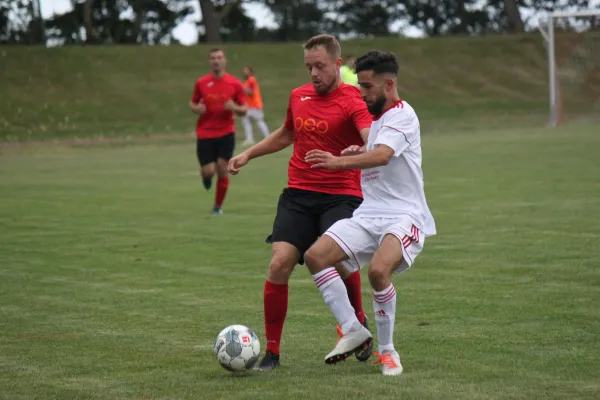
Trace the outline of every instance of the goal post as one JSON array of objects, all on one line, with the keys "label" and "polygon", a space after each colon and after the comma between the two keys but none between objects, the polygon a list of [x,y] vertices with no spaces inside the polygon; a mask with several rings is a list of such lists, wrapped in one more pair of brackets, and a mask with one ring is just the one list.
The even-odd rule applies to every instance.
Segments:
[{"label": "goal post", "polygon": [[549,14],[545,26],[541,24],[538,28],[542,35],[546,44],[548,63],[549,114],[549,127],[556,127],[563,119],[565,112],[582,115],[586,114],[600,114],[600,9],[571,12],[554,12]]}]

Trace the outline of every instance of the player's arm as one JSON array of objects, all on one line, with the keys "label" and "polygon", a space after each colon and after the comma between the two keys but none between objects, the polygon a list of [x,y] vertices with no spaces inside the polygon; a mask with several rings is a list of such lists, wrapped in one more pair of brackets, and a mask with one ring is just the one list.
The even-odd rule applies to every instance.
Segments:
[{"label": "player's arm", "polygon": [[255,80],[251,79],[250,79],[248,83],[248,87],[243,88],[245,92],[248,96],[252,96],[254,92],[255,82]]},{"label": "player's arm", "polygon": [[202,100],[202,95],[199,84],[196,82],[193,92],[192,97],[188,105],[192,112],[201,116],[206,112],[206,106]]},{"label": "player's arm", "polygon": [[312,150],[307,153],[305,159],[308,163],[313,163],[312,168],[343,169],[363,169],[386,165],[388,164],[392,157],[398,157],[417,139],[419,127],[418,120],[399,117],[394,121],[390,121],[390,124],[382,126],[377,135],[377,138],[374,143],[374,149],[362,154],[340,157],[333,156],[330,153],[319,150]]},{"label": "player's arm", "polygon": [[293,144],[294,142],[294,132],[286,128],[285,124],[284,124],[267,137],[260,142],[246,150],[248,154],[249,160],[280,151]]},{"label": "player's arm", "polygon": [[233,158],[229,161],[228,170],[230,174],[235,175],[239,173],[240,168],[247,164],[252,159],[280,151],[294,143],[294,132],[288,129],[285,124],[284,124],[260,142]]},{"label": "player's arm", "polygon": [[314,164],[310,168],[345,169],[364,169],[387,165],[396,152],[392,148],[384,144],[380,144],[375,149],[356,155],[337,157],[321,150],[312,150],[308,152],[305,157],[306,162]]},{"label": "player's arm", "polygon": [[361,137],[363,142],[363,146],[354,145],[349,147],[341,152],[341,155],[350,156],[360,154],[365,152],[372,120],[372,116],[369,112],[363,100],[359,97],[353,101],[350,106],[349,111],[350,116],[354,125]]}]

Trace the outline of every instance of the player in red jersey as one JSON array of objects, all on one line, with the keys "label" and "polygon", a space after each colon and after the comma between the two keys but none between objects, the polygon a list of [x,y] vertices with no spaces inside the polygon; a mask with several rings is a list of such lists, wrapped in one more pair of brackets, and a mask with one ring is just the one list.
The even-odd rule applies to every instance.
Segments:
[{"label": "player in red jersey", "polygon": [[[272,256],[264,289],[264,307],[267,344],[266,354],[257,368],[263,370],[271,370],[279,365],[280,351],[280,342],[288,304],[288,282],[296,264],[303,264],[303,255],[317,238],[338,220],[351,217],[354,211],[361,203],[360,170],[333,171],[324,169],[313,169],[305,160],[305,153],[316,148],[338,155],[346,149],[362,147],[366,141],[372,118],[357,88],[341,82],[339,69],[342,64],[340,44],[334,37],[329,35],[317,35],[304,44],[305,63],[310,73],[312,83],[296,88],[291,92],[285,123],[265,139],[229,161],[229,172],[234,175],[252,159],[279,151],[293,144],[293,152],[288,169],[288,185],[280,196],[272,232],[266,241],[272,244]],[[362,305],[360,274],[349,274],[341,266],[338,270],[343,277],[351,303],[359,320],[367,327],[367,322]],[[367,360],[373,351],[371,346],[355,354],[359,360]]]},{"label": "player in red jersey", "polygon": [[212,72],[199,78],[196,82],[189,106],[192,111],[199,115],[196,125],[196,134],[197,138],[196,151],[204,186],[208,190],[211,186],[213,177],[216,173],[218,177],[213,214],[222,214],[221,208],[227,192],[229,181],[227,170],[228,163],[233,155],[235,144],[235,127],[234,114],[241,116],[246,115],[247,107],[244,101],[246,97],[242,83],[235,77],[225,72],[226,60],[224,50],[219,48],[213,48],[209,54],[209,60]]}]

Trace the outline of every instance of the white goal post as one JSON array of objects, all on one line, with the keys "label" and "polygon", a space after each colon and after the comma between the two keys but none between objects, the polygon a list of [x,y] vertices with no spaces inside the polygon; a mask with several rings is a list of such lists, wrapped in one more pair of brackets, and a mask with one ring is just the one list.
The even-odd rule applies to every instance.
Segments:
[{"label": "white goal post", "polygon": [[[550,127],[556,127],[559,123],[561,119],[562,109],[561,85],[558,68],[557,59],[557,50],[556,29],[560,21],[566,21],[570,29],[574,31],[579,27],[584,31],[587,29],[597,30],[600,25],[600,9],[571,12],[555,12],[548,14],[545,26],[540,24],[538,28],[547,44],[549,91],[549,123]],[[600,54],[600,44],[599,47],[588,52],[591,56],[596,57]],[[584,22],[586,19],[590,21],[594,21],[597,25],[590,27]],[[568,50],[576,50],[573,45]],[[593,34],[600,34],[600,31]]]}]

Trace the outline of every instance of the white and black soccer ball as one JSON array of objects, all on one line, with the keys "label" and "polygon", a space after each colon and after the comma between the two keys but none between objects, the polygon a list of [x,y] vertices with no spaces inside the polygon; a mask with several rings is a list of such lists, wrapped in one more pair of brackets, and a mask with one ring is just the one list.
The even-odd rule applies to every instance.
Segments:
[{"label": "white and black soccer ball", "polygon": [[260,342],[256,334],[249,328],[243,325],[231,325],[222,330],[218,335],[214,343],[213,349],[216,354],[216,358],[220,365],[227,370],[233,372],[237,372],[252,369],[259,357],[260,351]]}]

